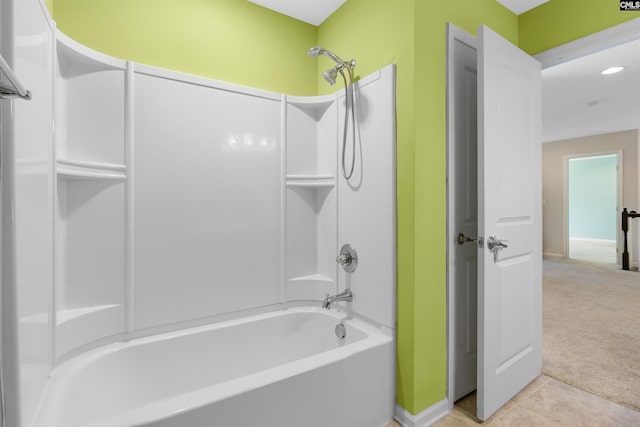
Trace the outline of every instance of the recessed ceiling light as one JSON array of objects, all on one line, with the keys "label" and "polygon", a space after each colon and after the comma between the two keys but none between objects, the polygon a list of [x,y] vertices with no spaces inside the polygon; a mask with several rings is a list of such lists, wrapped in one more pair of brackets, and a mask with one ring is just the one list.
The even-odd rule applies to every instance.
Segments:
[{"label": "recessed ceiling light", "polygon": [[606,75],[618,73],[624,69],[624,67],[620,66],[616,66],[614,67],[608,68],[601,72],[601,74]]}]

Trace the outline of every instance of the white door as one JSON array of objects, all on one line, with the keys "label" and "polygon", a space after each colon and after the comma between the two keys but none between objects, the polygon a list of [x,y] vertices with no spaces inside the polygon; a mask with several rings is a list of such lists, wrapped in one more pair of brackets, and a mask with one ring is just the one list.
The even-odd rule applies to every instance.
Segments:
[{"label": "white door", "polygon": [[[478,232],[485,240],[478,248],[478,355],[477,416],[484,421],[540,373],[542,360],[541,347],[541,268],[541,66],[539,62],[509,43],[487,27],[483,26],[478,29]],[[495,245],[490,244],[491,237],[497,241]]]},{"label": "white door", "polygon": [[449,329],[451,334],[449,370],[453,378],[449,383],[451,403],[477,389],[477,244],[465,238],[476,239],[478,235],[477,226],[477,60],[476,39],[467,33],[449,24],[449,106],[449,170],[448,183],[450,195],[449,224],[451,228],[450,242],[454,242],[449,249],[450,264],[449,271],[449,299],[453,309],[449,319]]}]

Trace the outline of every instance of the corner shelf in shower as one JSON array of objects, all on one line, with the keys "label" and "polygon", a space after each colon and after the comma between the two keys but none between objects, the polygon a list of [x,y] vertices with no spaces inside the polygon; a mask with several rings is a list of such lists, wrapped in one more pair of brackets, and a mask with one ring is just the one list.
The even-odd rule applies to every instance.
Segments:
[{"label": "corner shelf in shower", "polygon": [[94,72],[104,70],[124,70],[126,67],[126,61],[121,59],[112,57],[92,49],[74,40],[65,34],[58,30],[56,33],[56,52],[59,61],[63,67],[68,68],[70,64],[75,64],[74,75],[90,72]]},{"label": "corner shelf in shower", "polygon": [[61,309],[56,312],[56,357],[60,357],[72,350],[102,338],[120,333],[124,330],[124,307],[120,304],[105,304],[103,305],[95,305],[73,308]]},{"label": "corner shelf in shower", "polygon": [[293,284],[298,283],[305,283],[310,282],[328,284],[334,284],[335,282],[334,280],[322,274],[310,274],[312,275],[299,276],[288,279],[288,282]]},{"label": "corner shelf in shower", "polygon": [[287,103],[296,107],[311,117],[316,121],[320,120],[326,111],[335,101],[335,95],[324,95],[326,96],[307,97],[287,96]]},{"label": "corner shelf in shower", "polygon": [[336,292],[336,282],[332,279],[322,274],[312,274],[301,276],[293,277],[287,280],[287,287],[286,292],[288,301],[307,300],[322,300],[326,295]]},{"label": "corner shelf in shower", "polygon": [[71,179],[122,179],[110,164],[125,164],[126,78],[127,62],[101,53],[79,43],[56,30],[55,57],[55,81],[54,90],[56,127],[55,132],[55,141],[57,152],[70,159],[81,160],[85,159],[105,163],[77,162],[59,162],[59,176]]},{"label": "corner shelf in shower", "polygon": [[57,317],[57,325],[72,321],[78,318],[83,317],[87,318],[97,314],[99,312],[105,313],[111,311],[120,310],[120,305],[116,304],[108,304],[104,305],[88,306],[79,308],[67,309],[59,310],[56,315]]},{"label": "corner shelf in shower", "polygon": [[330,175],[286,175],[286,186],[290,188],[331,188],[335,187],[335,177]]},{"label": "corner shelf in shower", "polygon": [[57,159],[57,176],[64,179],[87,180],[112,180],[121,181],[126,179],[126,168],[124,165],[116,164],[93,162],[64,159]]}]

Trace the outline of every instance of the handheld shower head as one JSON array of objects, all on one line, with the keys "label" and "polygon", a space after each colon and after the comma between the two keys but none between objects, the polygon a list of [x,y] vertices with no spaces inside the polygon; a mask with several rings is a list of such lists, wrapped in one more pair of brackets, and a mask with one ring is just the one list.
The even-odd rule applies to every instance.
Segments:
[{"label": "handheld shower head", "polygon": [[[347,63],[340,58],[332,52],[327,50],[321,46],[317,46],[309,49],[307,54],[312,57],[317,57],[320,55],[324,55],[330,58],[338,64],[342,65],[344,67],[349,67],[351,63]],[[352,65],[355,66],[355,63]]]},{"label": "handheld shower head", "polygon": [[325,52],[325,50],[324,48],[320,46],[316,46],[309,49],[307,53],[309,57],[316,57]]}]

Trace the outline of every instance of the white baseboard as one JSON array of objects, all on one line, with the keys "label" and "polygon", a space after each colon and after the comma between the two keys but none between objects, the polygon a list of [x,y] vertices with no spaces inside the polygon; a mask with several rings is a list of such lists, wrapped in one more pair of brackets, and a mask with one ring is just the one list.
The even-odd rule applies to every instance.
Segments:
[{"label": "white baseboard", "polygon": [[551,259],[563,259],[565,258],[564,255],[560,254],[552,253],[543,253],[543,258],[546,259],[546,258]]},{"label": "white baseboard", "polygon": [[442,400],[427,408],[416,415],[413,415],[397,404],[396,404],[394,412],[394,419],[404,427],[426,427],[432,425],[449,414],[450,410],[448,400],[447,398]]}]

